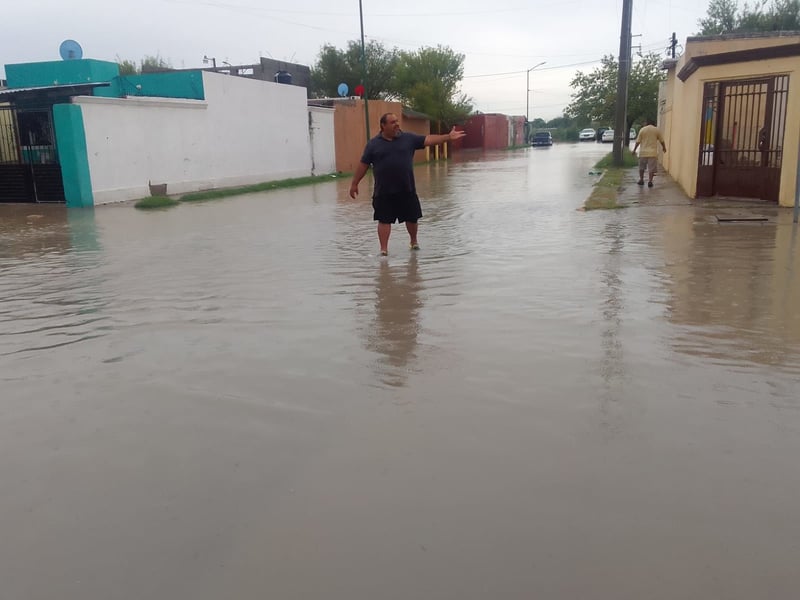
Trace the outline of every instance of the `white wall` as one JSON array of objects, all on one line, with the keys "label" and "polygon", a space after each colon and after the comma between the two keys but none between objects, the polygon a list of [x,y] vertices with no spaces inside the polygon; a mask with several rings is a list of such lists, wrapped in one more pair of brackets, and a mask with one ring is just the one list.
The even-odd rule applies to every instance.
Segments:
[{"label": "white wall", "polygon": [[149,195],[148,183],[166,183],[170,194],[311,175],[311,152],[305,88],[214,73],[202,72],[206,101],[175,99],[135,97],[120,99],[81,96],[73,101],[82,107],[92,187],[96,204],[133,199]]},{"label": "white wall", "polygon": [[312,163],[312,175],[321,175],[336,172],[336,164],[334,126],[334,120],[335,108],[308,107],[309,115],[309,126],[311,143]]}]

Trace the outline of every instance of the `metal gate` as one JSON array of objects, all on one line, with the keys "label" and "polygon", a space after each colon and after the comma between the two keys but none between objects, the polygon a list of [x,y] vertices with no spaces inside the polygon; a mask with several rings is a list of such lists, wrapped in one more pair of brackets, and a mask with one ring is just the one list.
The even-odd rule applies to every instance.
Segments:
[{"label": "metal gate", "polygon": [[51,108],[24,110],[8,106],[0,106],[0,202],[48,202],[61,203],[65,202],[62,175],[56,148]]},{"label": "metal gate", "polygon": [[705,83],[704,89],[701,138],[699,154],[697,196],[719,195],[761,199],[777,202],[779,195],[788,92],[788,75],[748,80]]}]

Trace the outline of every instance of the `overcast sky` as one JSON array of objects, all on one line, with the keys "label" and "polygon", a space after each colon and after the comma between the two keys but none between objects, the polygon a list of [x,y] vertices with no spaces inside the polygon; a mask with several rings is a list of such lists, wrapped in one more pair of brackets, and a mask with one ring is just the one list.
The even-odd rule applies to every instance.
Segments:
[{"label": "overcast sky", "polygon": [[[0,64],[57,60],[60,41],[71,37],[81,43],[85,58],[114,60],[118,57],[138,61],[145,55],[158,54],[177,68],[202,67],[204,55],[234,64],[253,64],[261,56],[313,65],[323,43],[343,48],[349,40],[360,39],[359,0],[133,0],[31,0],[3,4],[3,21],[6,25],[0,37]],[[362,0],[365,36],[389,46],[409,50],[442,44],[465,55],[465,77],[461,91],[472,97],[476,110],[522,115],[526,113],[526,70],[545,60],[544,64],[531,72],[530,119],[558,117],[570,100],[569,82],[577,70],[591,72],[604,54],[618,55],[622,0],[404,0]],[[706,0],[634,0],[633,45],[662,54],[673,31],[681,44],[698,30],[697,21],[706,14]]]}]

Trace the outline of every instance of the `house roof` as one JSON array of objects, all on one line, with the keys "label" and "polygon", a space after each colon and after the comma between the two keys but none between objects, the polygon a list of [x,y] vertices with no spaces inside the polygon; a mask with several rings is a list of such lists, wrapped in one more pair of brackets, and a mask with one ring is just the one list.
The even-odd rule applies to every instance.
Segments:
[{"label": "house roof", "polygon": [[734,32],[723,33],[719,34],[691,36],[687,37],[687,42],[726,41],[729,40],[766,38],[770,39],[800,36],[800,31],[788,30],[783,31]]},{"label": "house roof", "polygon": [[800,43],[791,44],[711,54],[694,56],[686,63],[677,75],[680,80],[684,82],[701,67],[716,65],[738,63],[789,57],[800,56]]},{"label": "house roof", "polygon": [[43,98],[56,100],[73,96],[84,95],[90,92],[97,87],[110,86],[109,82],[99,82],[97,83],[88,83],[18,88],[4,89],[0,91],[0,101],[4,101],[34,99],[41,99]]}]

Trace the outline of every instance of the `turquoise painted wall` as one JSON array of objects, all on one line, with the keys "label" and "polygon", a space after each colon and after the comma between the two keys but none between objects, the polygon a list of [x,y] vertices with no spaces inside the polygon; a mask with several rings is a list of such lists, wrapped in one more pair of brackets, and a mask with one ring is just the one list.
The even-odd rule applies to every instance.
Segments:
[{"label": "turquoise painted wall", "polygon": [[85,207],[94,205],[84,126],[81,107],[77,105],[67,104],[58,104],[53,106],[53,118],[58,155],[61,165],[63,182],[67,207]]},{"label": "turquoise painted wall", "polygon": [[144,96],[205,100],[202,71],[175,71],[123,76],[119,76],[119,64],[91,59],[73,60],[5,65],[8,87],[13,89],[87,83],[103,83],[110,82],[110,86],[94,89],[94,95],[105,97]]},{"label": "turquoise painted wall", "polygon": [[119,75],[119,67],[116,63],[91,59],[56,61],[5,65],[7,84],[10,89],[59,85],[87,83],[108,82]]},{"label": "turquoise painted wall", "polygon": [[137,96],[152,97],[160,97],[205,100],[202,76],[202,71],[177,71],[175,72],[151,73],[139,75],[118,76],[113,78],[109,87],[97,88],[94,92],[94,96],[113,97]]}]

